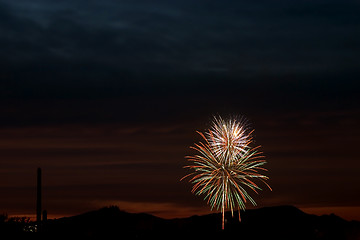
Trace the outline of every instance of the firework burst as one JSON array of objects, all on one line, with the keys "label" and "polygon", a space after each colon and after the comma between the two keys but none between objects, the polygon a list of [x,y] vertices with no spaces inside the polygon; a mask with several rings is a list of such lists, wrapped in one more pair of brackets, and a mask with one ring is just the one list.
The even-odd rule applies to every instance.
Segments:
[{"label": "firework burst", "polygon": [[240,209],[244,210],[246,201],[250,201],[255,207],[256,203],[253,198],[249,195],[248,190],[250,189],[255,192],[262,189],[254,182],[261,181],[271,190],[270,186],[264,181],[269,178],[258,171],[268,171],[262,167],[266,162],[261,151],[259,151],[260,146],[252,147],[253,139],[252,135],[254,131],[249,128],[244,120],[239,121],[235,119],[225,121],[219,117],[214,119],[212,128],[205,133],[198,132],[204,141],[192,147],[198,154],[186,157],[192,164],[184,167],[194,171],[181,179],[190,178],[189,182],[193,183],[192,193],[199,195],[204,195],[211,208],[221,209],[222,215],[222,229],[224,229],[224,217],[225,209],[230,209],[231,213],[237,209],[239,213],[239,221],[240,219]]}]

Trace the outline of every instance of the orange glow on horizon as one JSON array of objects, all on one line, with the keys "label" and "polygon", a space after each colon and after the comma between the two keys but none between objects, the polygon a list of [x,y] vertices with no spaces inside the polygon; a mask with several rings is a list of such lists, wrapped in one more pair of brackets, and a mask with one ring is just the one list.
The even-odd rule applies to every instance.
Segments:
[{"label": "orange glow on horizon", "polygon": [[304,211],[305,213],[312,214],[320,216],[323,215],[327,215],[334,214],[348,221],[357,220],[355,221],[360,221],[360,206],[350,206],[346,207],[342,206],[337,206],[333,207],[300,207],[300,210]]}]

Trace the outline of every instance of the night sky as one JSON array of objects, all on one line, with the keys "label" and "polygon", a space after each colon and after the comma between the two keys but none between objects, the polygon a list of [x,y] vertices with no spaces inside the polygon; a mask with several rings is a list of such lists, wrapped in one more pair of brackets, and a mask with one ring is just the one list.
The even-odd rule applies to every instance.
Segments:
[{"label": "night sky", "polygon": [[147,212],[165,218],[182,217],[210,212],[210,208],[202,198],[191,193],[191,184],[179,180],[187,173],[185,156],[195,153],[188,147],[201,140],[196,131],[204,131],[210,127],[213,116],[245,116],[254,128],[256,144],[261,145],[266,157],[272,191],[265,189],[258,194],[252,194],[260,207],[282,205],[293,205],[308,213],[323,214],[334,213],[348,220],[360,219],[360,164],[359,160],[360,126],[359,88],[360,66],[360,1],[325,0],[321,1],[231,1],[175,0],[171,1],[147,0],[95,0],[91,1],[71,0],[0,0],[0,214],[35,216],[36,210],[36,169],[41,166],[43,173],[43,206],[50,218],[73,215],[111,205],[130,212]]}]

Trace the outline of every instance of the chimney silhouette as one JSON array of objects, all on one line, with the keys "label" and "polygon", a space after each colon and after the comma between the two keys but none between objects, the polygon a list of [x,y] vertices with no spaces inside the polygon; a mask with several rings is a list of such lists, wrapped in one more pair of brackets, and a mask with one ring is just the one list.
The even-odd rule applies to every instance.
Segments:
[{"label": "chimney silhouette", "polygon": [[36,220],[39,224],[41,221],[41,217],[42,211],[41,206],[42,208],[41,199],[42,196],[41,191],[42,184],[41,181],[41,168],[38,168],[37,171],[37,196],[36,213]]}]

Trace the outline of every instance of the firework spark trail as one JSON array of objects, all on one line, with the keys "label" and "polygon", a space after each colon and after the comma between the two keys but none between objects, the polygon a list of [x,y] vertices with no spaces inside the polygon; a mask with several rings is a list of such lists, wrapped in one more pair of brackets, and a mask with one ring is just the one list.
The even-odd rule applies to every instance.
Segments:
[{"label": "firework spark trail", "polygon": [[195,145],[192,149],[196,150],[199,154],[185,157],[193,164],[185,167],[194,171],[181,179],[192,177],[189,181],[193,184],[192,193],[199,195],[205,194],[205,199],[212,209],[216,207],[217,210],[221,209],[222,215],[222,229],[224,229],[224,215],[225,209],[230,209],[231,213],[236,209],[239,211],[239,221],[240,219],[240,209],[244,210],[246,201],[250,201],[255,207],[256,203],[245,188],[248,188],[258,194],[257,190],[263,190],[253,180],[260,180],[271,190],[270,186],[265,181],[268,177],[258,172],[259,170],[264,171],[268,171],[262,167],[266,162],[262,154],[259,150],[260,146],[256,147],[251,147],[253,130],[248,128],[244,121],[239,121],[232,119],[225,121],[219,117],[214,119],[212,128],[205,133],[198,132],[205,141]]}]

